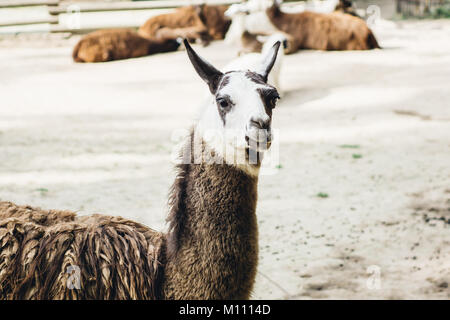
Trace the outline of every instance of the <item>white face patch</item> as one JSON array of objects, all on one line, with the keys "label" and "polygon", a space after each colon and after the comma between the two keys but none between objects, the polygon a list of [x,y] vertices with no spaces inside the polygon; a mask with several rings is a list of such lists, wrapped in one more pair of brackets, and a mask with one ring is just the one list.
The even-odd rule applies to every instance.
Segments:
[{"label": "white face patch", "polygon": [[[266,84],[256,83],[245,72],[239,71],[241,72],[232,72],[227,75],[228,79],[228,83],[221,89],[217,93],[215,97],[228,96],[232,105],[230,111],[225,114],[224,124],[225,130],[236,131],[246,131],[251,119],[262,119],[265,121],[270,121],[270,115],[267,114],[264,103],[258,90],[259,89],[272,89],[272,87]],[[238,141],[238,144],[241,145],[242,141]]]},{"label": "white face patch", "polygon": [[272,140],[271,125],[271,119],[272,111],[279,96],[277,90],[267,83],[268,76],[274,65],[281,44],[279,41],[275,43],[263,59],[261,65],[254,71],[247,70],[222,72],[202,58],[193,50],[188,41],[184,39],[184,44],[190,60],[199,76],[203,79],[210,89],[210,100],[194,131],[194,136],[200,137],[205,150],[211,153],[214,162],[220,161],[246,168],[249,174],[254,175],[258,170],[263,152],[269,148]]},{"label": "white face patch", "polygon": [[[249,137],[253,138],[255,129],[254,122],[261,123],[265,131],[270,132],[271,114],[271,109],[268,110],[265,93],[272,94],[275,98],[279,95],[274,87],[265,83],[260,76],[255,73],[248,71],[233,71],[224,74],[223,78],[215,95],[211,99],[203,115],[198,124],[197,128],[202,134],[204,139],[215,151],[219,153],[226,162],[230,164],[241,165],[246,165],[246,152],[249,146]],[[222,99],[226,100],[223,107],[221,104]]]}]

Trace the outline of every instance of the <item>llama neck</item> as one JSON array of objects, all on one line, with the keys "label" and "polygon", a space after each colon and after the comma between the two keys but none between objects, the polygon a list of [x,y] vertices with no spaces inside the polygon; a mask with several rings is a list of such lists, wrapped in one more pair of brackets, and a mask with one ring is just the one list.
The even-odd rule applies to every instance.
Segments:
[{"label": "llama neck", "polygon": [[178,177],[174,184],[171,204],[172,210],[169,218],[171,230],[168,235],[168,255],[165,270],[166,281],[164,287],[165,297],[169,299],[248,299],[255,279],[258,252],[257,241],[256,201],[257,197],[257,177],[251,176],[232,166],[225,164],[203,164],[181,164]]}]

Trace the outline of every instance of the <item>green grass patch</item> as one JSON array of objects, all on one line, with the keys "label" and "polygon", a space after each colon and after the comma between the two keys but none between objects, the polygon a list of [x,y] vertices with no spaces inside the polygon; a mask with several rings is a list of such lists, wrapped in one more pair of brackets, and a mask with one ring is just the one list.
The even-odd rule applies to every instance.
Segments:
[{"label": "green grass patch", "polygon": [[319,192],[316,196],[320,198],[328,198],[329,196],[327,193]]},{"label": "green grass patch", "polygon": [[353,159],[359,159],[363,157],[361,154],[354,154],[352,155]]},{"label": "green grass patch", "polygon": [[39,192],[41,196],[46,196],[49,191],[47,188],[39,188],[35,190]]},{"label": "green grass patch", "polygon": [[360,147],[360,145],[342,144],[344,145],[340,145],[339,147],[341,148],[352,149],[359,149]]}]

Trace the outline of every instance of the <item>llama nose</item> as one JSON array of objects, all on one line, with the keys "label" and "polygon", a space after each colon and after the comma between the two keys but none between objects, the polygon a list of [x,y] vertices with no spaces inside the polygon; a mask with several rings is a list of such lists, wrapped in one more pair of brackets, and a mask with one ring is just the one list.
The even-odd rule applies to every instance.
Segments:
[{"label": "llama nose", "polygon": [[264,118],[260,117],[256,118],[255,117],[250,119],[250,125],[258,129],[262,129],[269,130],[270,128],[271,121],[270,117]]}]

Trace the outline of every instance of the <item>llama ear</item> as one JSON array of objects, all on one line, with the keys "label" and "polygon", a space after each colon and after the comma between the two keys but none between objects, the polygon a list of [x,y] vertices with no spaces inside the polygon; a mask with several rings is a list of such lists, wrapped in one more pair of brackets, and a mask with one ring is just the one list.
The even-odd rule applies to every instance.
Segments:
[{"label": "llama ear", "polygon": [[218,70],[213,66],[205,60],[200,57],[192,48],[185,38],[184,43],[188,56],[196,71],[201,78],[208,84],[210,90],[213,95],[216,91],[221,78],[224,74]]},{"label": "llama ear", "polygon": [[277,57],[278,52],[281,44],[280,41],[277,41],[268,52],[266,56],[264,57],[263,62],[259,70],[255,71],[263,77],[266,82],[269,74],[272,69]]}]

